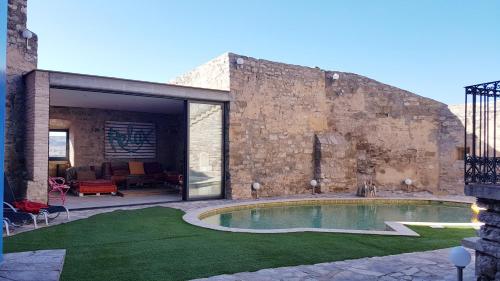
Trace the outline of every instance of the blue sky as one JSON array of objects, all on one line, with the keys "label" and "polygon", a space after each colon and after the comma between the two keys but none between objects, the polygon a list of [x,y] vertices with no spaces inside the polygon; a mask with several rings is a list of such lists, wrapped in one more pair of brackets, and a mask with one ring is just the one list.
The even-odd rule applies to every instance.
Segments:
[{"label": "blue sky", "polygon": [[39,68],[161,82],[165,82],[227,51],[259,58],[332,70],[353,72],[450,104],[463,102],[463,86],[500,79],[500,1],[390,0],[296,1],[288,0],[181,0],[177,1],[153,0],[138,1],[128,0],[28,0],[28,27],[39,35]]}]

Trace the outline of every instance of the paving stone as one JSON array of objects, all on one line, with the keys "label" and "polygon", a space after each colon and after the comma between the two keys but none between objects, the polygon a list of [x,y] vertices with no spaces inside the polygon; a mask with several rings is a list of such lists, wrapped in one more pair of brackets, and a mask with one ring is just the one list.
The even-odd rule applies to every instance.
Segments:
[{"label": "paving stone", "polygon": [[419,270],[419,269],[415,267],[412,267],[408,269],[403,271],[404,274],[407,275],[412,275],[418,272]]},{"label": "paving stone", "polygon": [[65,254],[65,250],[43,250],[39,251],[34,251],[4,254],[4,261],[0,266],[0,281],[4,280],[17,281],[58,281],[63,268]]},{"label": "paving stone", "polygon": [[[427,281],[440,280],[438,281],[456,280],[456,269],[448,260],[449,249],[442,249],[433,251],[410,253],[380,257],[368,258],[327,263],[322,263],[313,265],[268,269],[252,272],[239,273],[234,275],[239,280],[243,281],[258,280],[262,281],[267,280],[298,280],[302,281],[307,280],[359,281],[394,281],[398,280]],[[474,280],[474,255],[472,255],[472,262],[464,271],[464,281],[470,281]],[[199,280],[210,281],[220,280],[217,276]],[[233,279],[223,279],[226,280],[235,280]],[[272,274],[272,278],[268,278]]]}]

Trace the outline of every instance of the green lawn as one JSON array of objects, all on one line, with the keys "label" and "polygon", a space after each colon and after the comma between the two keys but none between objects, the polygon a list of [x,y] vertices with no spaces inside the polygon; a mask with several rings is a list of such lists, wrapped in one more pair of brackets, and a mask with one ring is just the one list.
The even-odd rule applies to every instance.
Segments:
[{"label": "green lawn", "polygon": [[428,227],[412,227],[421,237],[403,237],[368,235],[315,233],[261,234],[231,233],[204,229],[185,223],[182,219],[183,212],[179,210],[159,207],[154,207],[131,211],[117,211],[110,213],[97,215],[87,219],[24,233],[6,238],[4,243],[5,251],[10,252],[45,249],[68,249],[63,272],[62,280],[182,280],[243,271],[254,271],[264,268],[316,263],[435,249],[459,245],[461,239],[475,234],[473,229],[432,229]]}]

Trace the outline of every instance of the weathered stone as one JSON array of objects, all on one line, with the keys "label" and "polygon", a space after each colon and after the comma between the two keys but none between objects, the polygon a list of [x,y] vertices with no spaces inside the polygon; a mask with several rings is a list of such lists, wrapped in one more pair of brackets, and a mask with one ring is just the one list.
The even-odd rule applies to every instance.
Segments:
[{"label": "weathered stone", "polygon": [[[367,258],[311,265],[307,266],[285,267],[270,269],[265,269],[254,272],[243,272],[230,275],[220,275],[197,280],[201,281],[234,280],[246,281],[253,280],[269,280],[273,281],[284,280],[334,280],[343,281],[347,280],[351,281],[358,280],[367,281],[416,280],[427,281],[432,280],[449,281],[456,280],[456,269],[448,260],[449,249],[412,253],[381,257]],[[464,271],[464,280],[473,280],[474,277],[473,266],[467,266]],[[419,261],[426,260],[432,262],[424,263]],[[401,260],[407,261],[402,264]]]},{"label": "weathered stone", "polygon": [[500,259],[500,243],[496,243],[493,241],[486,240],[484,239],[479,239],[476,245],[476,250],[482,253],[489,255],[498,259]]},{"label": "weathered stone", "polygon": [[[463,128],[459,119],[443,104],[355,74],[330,71],[262,60],[229,53],[221,56],[174,80],[175,84],[230,90],[232,98],[229,115],[229,172],[231,176],[230,186],[232,198],[250,198],[250,183],[258,180],[261,184],[261,196],[271,196],[310,192],[310,180],[314,178],[320,181],[321,191],[355,191],[358,185],[370,179],[380,189],[391,190],[428,191],[440,194],[462,194],[463,162],[456,153],[463,140]],[[409,187],[403,184],[405,178],[413,179],[413,184]],[[339,80],[331,79],[335,74],[339,74]]]},{"label": "weathered stone", "polygon": [[497,259],[491,256],[480,253],[479,252],[476,256],[476,261],[475,265],[476,271],[476,275],[478,276],[478,280],[497,280],[495,276],[498,270],[498,264]]},{"label": "weathered stone", "polygon": [[15,188],[16,197],[23,197],[26,192],[26,174],[24,153],[25,143],[25,84],[23,75],[36,68],[37,64],[37,47],[38,39],[35,33],[29,41],[29,49],[26,44],[26,40],[22,36],[22,30],[27,27],[27,21],[26,12],[27,0],[8,0],[8,7],[7,74],[7,87],[5,121],[5,173],[12,186]]},{"label": "weathered stone", "polygon": [[[498,200],[495,200],[483,198],[478,198],[477,200],[477,204],[480,206],[485,208],[491,211],[498,213],[500,213],[500,204],[498,204]],[[499,191],[497,192],[500,192],[500,188]]]},{"label": "weathered stone", "polygon": [[493,241],[500,243],[500,228],[493,227],[491,226],[486,225],[482,227],[481,226],[480,235],[481,237],[488,240]]},{"label": "weathered stone", "polygon": [[491,225],[496,227],[500,227],[500,213],[498,213],[491,211],[488,210],[481,212],[478,217],[480,221],[486,223],[484,224]]},{"label": "weathered stone", "polygon": [[41,280],[52,281],[58,281],[63,268],[65,254],[66,250],[42,250],[36,251],[14,253],[4,254],[4,260],[0,266],[0,280],[12,280],[35,281]]}]

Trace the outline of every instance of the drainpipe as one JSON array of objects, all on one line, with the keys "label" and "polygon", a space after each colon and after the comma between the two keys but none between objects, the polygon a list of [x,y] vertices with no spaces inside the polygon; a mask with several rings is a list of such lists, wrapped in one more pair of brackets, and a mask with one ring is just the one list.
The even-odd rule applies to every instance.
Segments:
[{"label": "drainpipe", "polygon": [[[4,131],[5,121],[5,111],[6,89],[6,60],[7,52],[6,48],[7,44],[7,0],[0,0],[0,198],[3,203],[4,185],[4,153],[5,135]],[[3,239],[0,239],[0,263],[3,262]],[[3,224],[3,206],[0,210],[0,217],[2,220],[2,226]]]}]

